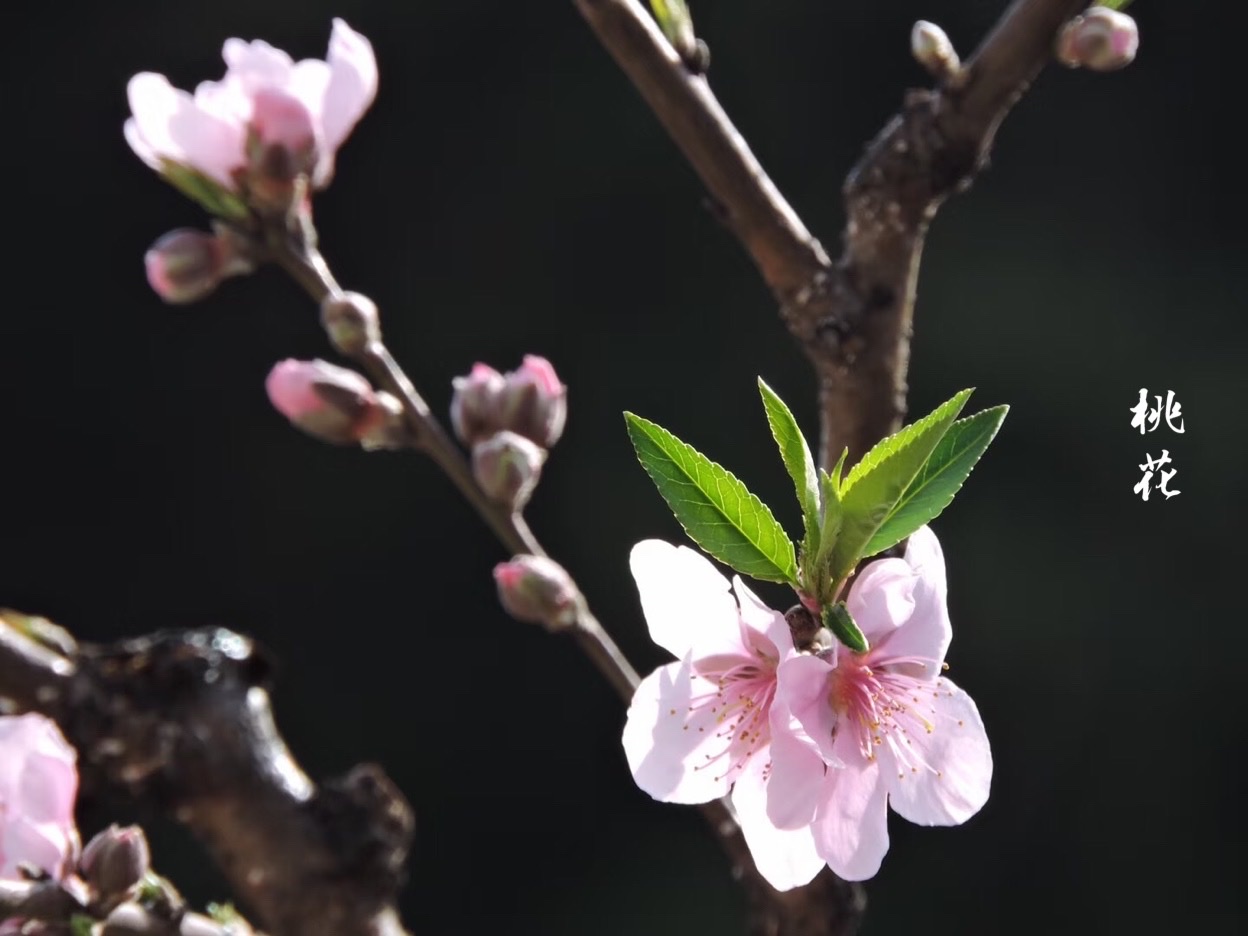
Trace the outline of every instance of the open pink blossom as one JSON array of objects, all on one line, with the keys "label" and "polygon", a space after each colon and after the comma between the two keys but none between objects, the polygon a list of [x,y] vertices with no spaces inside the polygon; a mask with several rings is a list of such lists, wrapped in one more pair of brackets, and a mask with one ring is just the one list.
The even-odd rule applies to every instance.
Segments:
[{"label": "open pink blossom", "polygon": [[192,167],[230,189],[236,188],[235,172],[247,165],[253,144],[283,147],[310,172],[314,186],[325,187],[332,177],[335,153],[376,96],[378,74],[370,42],[339,19],[335,18],[326,61],[308,59],[294,63],[288,54],[262,41],[226,40],[222,53],[228,70],[221,81],[200,83],[193,95],[173,87],[163,75],[147,72],[134,76],[127,87],[132,116],[125,124],[126,139],[143,161],[160,171],[165,160]]},{"label": "open pink blossom", "polygon": [[911,536],[904,559],[887,558],[869,564],[853,584],[846,605],[871,646],[864,654],[839,646],[821,654],[790,654],[778,669],[778,700],[794,717],[784,742],[773,745],[772,770],[768,788],[768,815],[779,828],[811,828],[819,855],[839,876],[856,881],[876,874],[888,848],[887,805],[908,820],[923,825],[954,825],[966,821],[986,803],[993,769],[990,748],[978,710],[968,695],[940,674],[951,637],[943,555],[935,534],[925,526]]},{"label": "open pink blossom", "polygon": [[73,813],[77,788],[76,753],[63,738],[55,724],[41,715],[28,714],[20,716],[0,716],[0,879],[18,880],[18,867],[23,861],[59,878],[77,854],[79,843]]},{"label": "open pink blossom", "polygon": [[651,539],[638,543],[629,558],[652,639],[679,658],[650,674],[635,691],[622,738],[627,759],[638,786],[659,801],[700,804],[732,792],[733,803],[759,872],[777,889],[787,889],[809,881],[823,865],[809,828],[781,830],[768,819],[766,791],[777,665],[794,648],[784,615],[765,606],[737,577],[732,584],[735,601],[728,582],[709,561],[690,549]]}]

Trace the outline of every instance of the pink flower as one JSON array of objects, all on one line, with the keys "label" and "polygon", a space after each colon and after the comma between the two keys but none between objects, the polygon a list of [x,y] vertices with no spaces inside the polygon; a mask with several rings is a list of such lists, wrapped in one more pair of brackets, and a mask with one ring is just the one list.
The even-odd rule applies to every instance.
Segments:
[{"label": "pink flower", "polygon": [[867,565],[850,590],[846,605],[871,646],[864,654],[839,646],[820,654],[790,654],[778,669],[778,700],[794,715],[788,731],[773,744],[767,813],[778,828],[811,828],[819,856],[840,876],[856,881],[876,874],[888,848],[887,805],[908,820],[923,825],[954,825],[966,821],[986,803],[993,769],[990,748],[978,710],[968,695],[940,674],[951,637],[943,555],[935,535],[925,526],[910,537],[904,559],[883,559]]},{"label": "pink flower", "polygon": [[339,19],[335,18],[326,61],[307,59],[294,64],[288,54],[262,41],[227,40],[222,51],[228,70],[222,81],[200,83],[193,95],[172,87],[163,75],[145,72],[132,77],[127,88],[132,117],[125,124],[125,137],[140,159],[159,171],[166,160],[192,167],[232,190],[236,188],[235,172],[260,156],[253,150],[279,147],[311,175],[315,188],[325,187],[332,177],[335,153],[376,96],[378,74],[370,42]]},{"label": "pink flower", "polygon": [[55,724],[41,715],[28,714],[20,716],[0,716],[0,879],[17,880],[19,863],[27,862],[59,878],[65,872],[67,863],[76,857],[79,845],[73,813],[77,788],[76,753],[65,741]]},{"label": "pink flower", "polygon": [[777,889],[787,889],[809,881],[823,865],[808,826],[781,831],[768,818],[766,789],[773,720],[790,720],[774,704],[777,664],[794,650],[785,616],[767,607],[736,577],[733,581],[734,599],[727,580],[703,557],[691,549],[651,540],[638,543],[629,558],[652,639],[680,659],[649,674],[634,693],[623,735],[625,754],[638,786],[657,800],[679,803],[703,803],[732,792],[732,801],[759,872]]},{"label": "pink flower", "polygon": [[335,444],[348,444],[360,441],[383,423],[388,410],[367,379],[355,372],[320,360],[306,361],[287,359],[274,366],[266,379],[266,390],[272,405],[297,427],[313,436]]}]

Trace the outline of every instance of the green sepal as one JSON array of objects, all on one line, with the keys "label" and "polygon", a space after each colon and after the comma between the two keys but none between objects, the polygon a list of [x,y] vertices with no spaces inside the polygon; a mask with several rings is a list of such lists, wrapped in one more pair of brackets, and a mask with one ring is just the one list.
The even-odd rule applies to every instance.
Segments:
[{"label": "green sepal", "polygon": [[842,644],[857,652],[866,652],[869,648],[869,644],[865,636],[857,625],[844,603],[838,602],[824,607],[822,614],[822,622]]},{"label": "green sepal", "polygon": [[249,214],[247,206],[239,196],[220,185],[221,184],[193,167],[162,157],[160,173],[164,179],[215,216],[237,221],[247,218]]}]

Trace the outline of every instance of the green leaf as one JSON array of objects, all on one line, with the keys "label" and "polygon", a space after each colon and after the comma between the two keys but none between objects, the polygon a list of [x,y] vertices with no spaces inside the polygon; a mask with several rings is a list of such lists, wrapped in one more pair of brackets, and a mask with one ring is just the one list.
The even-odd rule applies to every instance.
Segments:
[{"label": "green leaf", "polygon": [[869,648],[869,644],[865,636],[857,625],[844,603],[839,602],[825,607],[822,615],[823,623],[836,637],[844,645],[857,652],[866,652]]},{"label": "green leaf", "polygon": [[864,556],[874,555],[896,544],[939,515],[950,503],[996,434],[1008,411],[1008,405],[991,408],[953,423],[923,466],[864,549]]},{"label": "green leaf", "polygon": [[1112,10],[1122,10],[1129,6],[1132,0],[1100,0],[1096,5],[1108,8]]},{"label": "green leaf", "polygon": [[853,569],[868,545],[920,471],[965,404],[973,390],[968,389],[959,393],[928,415],[877,444],[852,469],[841,487],[843,517],[840,535],[831,551],[830,570],[833,580],[839,582]]},{"label": "green leaf", "polygon": [[736,477],[658,425],[626,411],[627,428],[638,457],[685,531],[709,554],[739,572],[763,580],[796,585],[796,565],[793,545],[768,508]]},{"label": "green leaf", "polygon": [[794,483],[802,514],[805,534],[803,544],[805,550],[812,553],[818,549],[820,534],[820,503],[819,480],[809,447],[788,407],[760,377],[758,383],[771,431],[779,449],[786,468]]},{"label": "green leaf", "polygon": [[234,193],[221,186],[218,182],[190,166],[167,159],[162,159],[161,175],[167,181],[212,214],[231,220],[242,220],[248,216],[248,210],[244,202]]}]

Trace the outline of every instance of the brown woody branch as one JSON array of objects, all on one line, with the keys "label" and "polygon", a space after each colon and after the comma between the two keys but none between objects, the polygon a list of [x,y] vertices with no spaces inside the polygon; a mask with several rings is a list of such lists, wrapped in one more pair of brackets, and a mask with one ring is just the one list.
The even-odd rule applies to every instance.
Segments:
[{"label": "brown woody branch", "polygon": [[912,91],[848,176],[843,191],[847,217],[841,256],[833,263],[768,177],[700,74],[691,73],[637,0],[573,0],[701,178],[779,302],[783,319],[815,366],[820,388],[821,461],[828,469],[846,446],[854,459],[882,437],[898,429],[905,412],[906,376],[917,273],[927,226],[945,197],[965,187],[986,161],[995,132],[1006,113],[1050,57],[1058,27],[1088,5],[1086,0],[1015,0],[960,74],[933,90]]},{"label": "brown woody branch", "polygon": [[[106,646],[53,649],[36,642],[0,616],[0,684],[5,698],[22,710],[38,711],[54,719],[77,750],[83,786],[168,811],[202,840],[258,923],[274,936],[404,936],[394,904],[414,823],[408,805],[378,767],[359,766],[341,778],[316,786],[293,759],[274,725],[267,688],[268,664],[250,640],[220,628],[170,632]],[[140,931],[118,920],[116,932]]]},{"label": "brown woody branch", "polygon": [[[575,4],[707,186],[727,224],[745,247],[780,305],[782,317],[814,365],[819,383],[821,426],[820,462],[829,470],[846,446],[853,461],[881,438],[899,429],[905,412],[906,378],[917,276],[926,230],[944,198],[965,188],[986,162],[997,126],[1049,58],[1060,26],[1087,5],[1087,0],[1015,0],[963,69],[946,77],[936,89],[908,91],[902,109],[871,143],[843,186],[846,215],[842,255],[833,263],[774,185],[711,91],[706,78],[687,67],[637,0],[574,0]],[[807,887],[781,894],[766,887],[751,889],[751,932],[773,936],[843,936],[857,929],[864,904],[862,891],[825,872]]]}]

